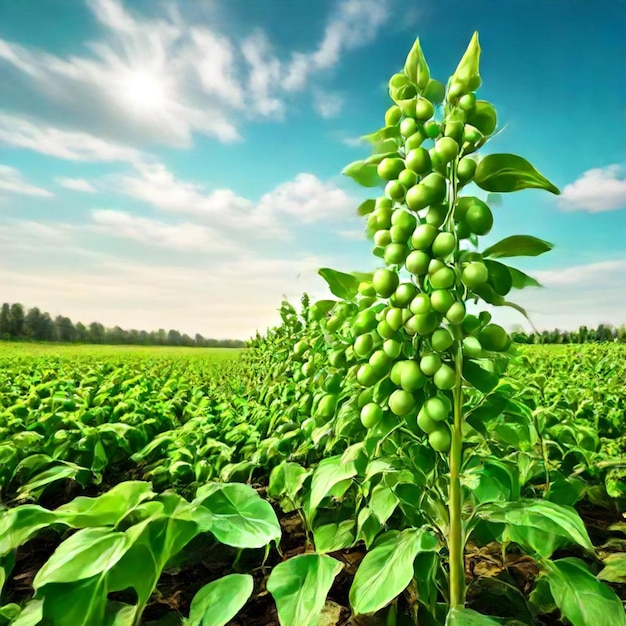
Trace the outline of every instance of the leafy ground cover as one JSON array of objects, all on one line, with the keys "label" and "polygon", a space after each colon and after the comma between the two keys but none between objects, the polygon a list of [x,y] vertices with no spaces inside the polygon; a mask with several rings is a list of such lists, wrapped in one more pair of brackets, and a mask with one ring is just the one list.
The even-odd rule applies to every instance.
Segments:
[{"label": "leafy ground cover", "polygon": [[[191,524],[186,507],[198,507],[198,494],[212,480],[249,483],[274,509],[265,511],[271,531],[252,547],[240,539],[219,541],[207,526],[192,527],[161,556],[141,599],[144,623],[182,623],[197,592],[210,582],[235,574],[252,576],[253,592],[231,624],[278,624],[275,599],[267,590],[268,576],[281,564],[297,563],[293,557],[318,554],[342,563],[342,570],[326,589],[316,587],[329,624],[349,622],[350,589],[367,550],[387,528],[405,533],[406,519],[417,512],[410,484],[396,481],[403,471],[383,438],[375,467],[359,471],[354,461],[345,475],[337,474],[336,454],[355,456],[354,446],[366,436],[356,406],[349,412],[342,401],[331,418],[314,417],[321,398],[306,398],[309,376],[297,381],[307,360],[294,354],[288,338],[294,332],[304,333],[305,320],[285,305],[285,323],[243,354],[152,349],[70,348],[4,345],[0,370],[1,484],[5,509],[0,516],[2,562],[5,574],[2,613],[5,624],[19,614],[19,605],[32,606],[40,590],[74,584],[81,598],[98,588],[84,586],[81,572],[67,571],[63,582],[47,582],[46,572],[59,572],[49,564],[62,544],[74,554],[74,563],[91,564],[83,544],[66,544],[81,533],[91,547],[93,540],[128,532],[142,523],[178,537],[177,524]],[[525,347],[506,380],[535,418],[526,423],[528,432],[539,425],[526,449],[527,461],[538,465],[520,481],[519,493],[576,505],[597,550],[591,564],[625,599],[624,568],[623,473],[626,353],[623,345]],[[498,542],[471,545],[466,560],[470,606],[494,614],[493,603],[515,616],[537,586],[538,562],[513,550],[504,555]],[[511,487],[510,449],[523,447],[520,425],[505,422],[492,429],[493,462],[472,487],[487,492]],[[132,582],[143,577],[133,543],[123,564],[133,563],[127,589],[107,593],[110,614],[123,624],[124,609],[141,604]],[[332,369],[319,368],[311,376],[323,387],[334,389]],[[355,623],[383,623],[388,607]],[[564,623],[554,611],[538,617],[534,623]],[[70,624],[51,610],[47,623]],[[407,608],[407,591],[395,604],[401,614]],[[560,561],[580,552],[563,546]],[[240,529],[246,512],[239,510],[240,520],[225,532]],[[21,623],[39,623],[24,610]],[[546,452],[549,483],[541,472]],[[278,547],[264,548],[280,535]],[[246,523],[258,528],[259,521],[253,517]],[[60,601],[75,603],[71,593]],[[511,591],[513,579],[521,593]]]}]

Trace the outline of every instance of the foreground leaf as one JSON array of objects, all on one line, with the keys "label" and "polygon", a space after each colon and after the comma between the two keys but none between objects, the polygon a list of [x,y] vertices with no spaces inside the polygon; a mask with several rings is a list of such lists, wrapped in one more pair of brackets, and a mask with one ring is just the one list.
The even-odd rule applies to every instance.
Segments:
[{"label": "foreground leaf", "polygon": [[437,541],[434,536],[421,529],[407,529],[387,540],[367,553],[357,571],[349,594],[351,607],[356,614],[364,614],[373,613],[383,608],[402,592],[410,583],[414,575],[413,563],[417,555],[421,552],[434,551],[437,546]]},{"label": "foreground leaf", "polygon": [[199,504],[209,511],[210,525],[208,529],[219,541],[227,545],[239,548],[262,548],[272,541],[279,542],[281,535],[281,529],[275,513],[269,502],[263,500],[253,488],[248,485],[235,483],[227,484],[210,483],[198,489],[194,504]]},{"label": "foreground leaf", "polygon": [[480,508],[477,513],[481,518],[491,522],[506,524],[510,539],[546,558],[551,556],[555,549],[564,543],[577,544],[589,550],[593,549],[588,533],[579,515],[573,508],[556,504],[548,501],[534,500],[521,500],[516,502],[500,503],[492,503]]},{"label": "foreground leaf", "polygon": [[191,602],[189,619],[184,620],[185,626],[224,626],[240,611],[252,594],[254,586],[253,577],[247,574],[229,574],[204,586],[196,593]]},{"label": "foreground leaf", "polygon": [[572,557],[569,557],[552,562],[547,560],[544,565],[546,570],[542,577],[548,582],[552,596],[556,605],[560,610],[563,616],[574,626],[594,626],[604,624],[615,626],[626,626],[626,617],[621,602],[615,593],[606,585],[596,579],[583,561]]},{"label": "foreground leaf", "polygon": [[276,603],[278,615],[281,626],[315,626],[318,622],[329,591],[335,578],[341,570],[343,566],[340,562],[326,555],[310,554],[297,556],[277,565],[273,570],[267,582],[267,589],[272,595]]}]

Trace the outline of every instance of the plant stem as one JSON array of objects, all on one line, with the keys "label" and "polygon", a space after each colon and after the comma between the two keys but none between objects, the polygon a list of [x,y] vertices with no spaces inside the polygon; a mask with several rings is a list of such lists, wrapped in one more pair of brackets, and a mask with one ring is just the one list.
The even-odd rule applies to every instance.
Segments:
[{"label": "plant stem", "polygon": [[465,601],[465,583],[464,550],[462,515],[462,496],[460,478],[462,459],[463,433],[463,409],[462,368],[463,358],[461,346],[459,346],[456,361],[456,383],[453,391],[454,399],[454,420],[449,460],[450,472],[450,483],[448,507],[450,520],[448,544],[449,554],[449,576],[450,608],[459,608],[463,606]]}]

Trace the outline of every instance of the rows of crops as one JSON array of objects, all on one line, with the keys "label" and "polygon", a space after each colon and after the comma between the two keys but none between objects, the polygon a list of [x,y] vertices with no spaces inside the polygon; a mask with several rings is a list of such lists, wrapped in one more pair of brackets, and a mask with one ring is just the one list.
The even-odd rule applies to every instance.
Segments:
[{"label": "rows of crops", "polygon": [[480,239],[491,231],[494,218],[487,201],[460,192],[470,183],[492,194],[535,188],[558,194],[559,190],[522,157],[508,154],[473,155],[496,132],[497,116],[493,104],[476,98],[480,49],[476,33],[447,86],[431,77],[418,40],[411,49],[402,72],[392,75],[385,126],[368,137],[374,154],[349,165],[343,172],[365,187],[383,187],[384,194],[358,207],[382,267],[369,274],[319,270],[336,299],[281,306],[282,324],[255,338],[243,353],[179,352],[4,349],[0,363],[0,486],[4,508],[0,513],[0,626],[137,626],[141,624],[204,626],[426,625],[471,626],[553,624],[626,626],[626,492],[625,479],[626,346],[619,344],[547,347],[517,346],[480,303],[525,310],[508,299],[512,290],[539,286],[535,279],[497,259],[548,253],[550,243],[529,235],[512,235],[479,251]]},{"label": "rows of crops", "polygon": [[[265,589],[271,589],[270,621],[277,605],[282,624],[313,623],[325,604],[329,613],[345,587],[356,612],[385,614],[390,600],[398,618],[408,610],[411,596],[402,580],[410,544],[421,548],[415,571],[432,577],[433,587],[416,602],[442,608],[436,536],[413,541],[426,525],[435,530],[446,523],[446,514],[429,491],[442,467],[411,419],[366,430],[360,419],[358,381],[337,376],[319,326],[284,305],[285,324],[260,340],[244,356],[188,353],[108,352],[87,348],[43,355],[20,348],[3,351],[0,386],[2,436],[0,486],[7,509],[0,519],[0,552],[5,580],[1,623],[108,624],[141,623],[141,614],[170,624],[189,617],[190,588],[174,608],[157,601],[176,573],[197,595],[189,623],[226,623],[216,612],[216,598],[232,597],[232,604],[217,602],[227,620],[243,606],[245,625],[245,606],[262,606]],[[523,349],[500,388],[514,391],[503,404],[496,388],[467,419],[481,457],[469,459],[465,470],[466,506],[486,508],[490,504],[517,499],[528,510],[528,498],[580,508],[597,552],[571,550],[623,594],[625,526],[618,520],[625,498],[623,454],[626,441],[620,430],[626,408],[626,350],[620,345]],[[533,605],[510,581],[525,562],[515,549],[485,574],[483,565],[499,553],[485,553],[471,577],[470,594],[477,606],[496,594],[500,610],[522,623],[532,623]],[[543,557],[569,546],[574,528],[556,529],[539,509],[532,518],[520,517],[510,541],[535,548]],[[475,554],[503,535],[502,525],[483,516],[473,537]],[[296,510],[301,537],[288,536],[295,528],[284,524]],[[338,400],[332,414],[319,407],[330,394]],[[206,579],[189,581],[184,572],[202,572]],[[308,329],[294,354],[292,338]],[[285,547],[295,543],[295,556],[285,559]],[[216,569],[199,565],[217,556]],[[294,579],[303,583],[299,590],[285,581]],[[109,600],[110,593],[124,591],[119,600]]]}]

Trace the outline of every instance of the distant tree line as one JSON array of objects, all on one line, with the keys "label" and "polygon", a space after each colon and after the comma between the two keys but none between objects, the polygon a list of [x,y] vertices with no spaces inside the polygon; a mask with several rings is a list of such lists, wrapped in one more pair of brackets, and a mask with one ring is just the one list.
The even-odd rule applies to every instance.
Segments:
[{"label": "distant tree line", "polygon": [[87,326],[80,322],[74,324],[69,317],[58,315],[53,319],[48,312],[41,312],[37,306],[26,311],[21,303],[4,303],[0,310],[0,340],[16,340],[71,343],[98,344],[113,344],[202,347],[223,347],[236,348],[243,347],[245,342],[233,339],[213,339],[197,334],[193,338],[176,330],[167,330],[149,331],[132,329],[127,331],[118,326],[106,328],[100,322],[92,322]]},{"label": "distant tree line", "polygon": [[549,331],[545,330],[540,333],[527,333],[522,330],[514,330],[511,334],[513,340],[519,343],[530,344],[569,344],[596,343],[613,342],[626,343],[626,325],[615,327],[609,324],[599,324],[597,328],[589,328],[584,325],[579,327],[579,329],[570,331],[557,329]]}]

